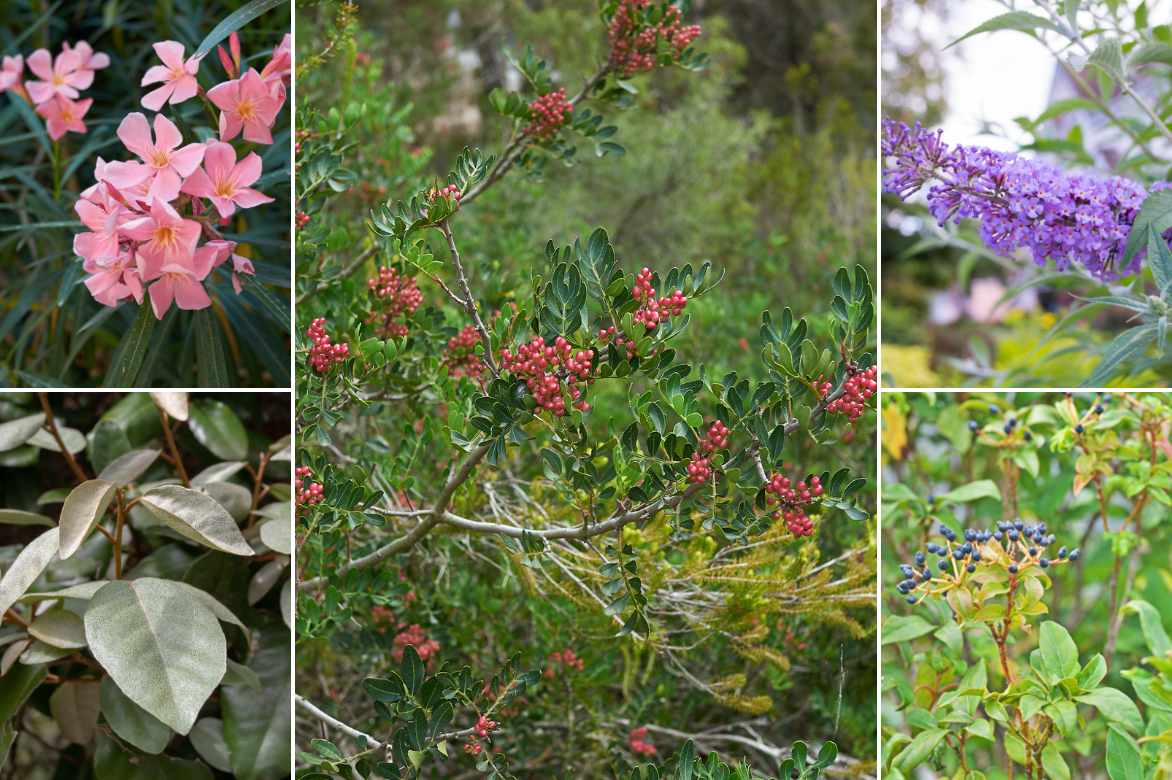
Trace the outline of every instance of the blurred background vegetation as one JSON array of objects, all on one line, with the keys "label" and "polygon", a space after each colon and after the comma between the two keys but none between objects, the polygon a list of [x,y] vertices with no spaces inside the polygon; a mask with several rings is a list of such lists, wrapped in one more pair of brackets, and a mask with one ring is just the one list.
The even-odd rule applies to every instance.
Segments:
[{"label": "blurred background vegetation", "polygon": [[[632,110],[606,113],[627,153],[597,159],[584,143],[572,169],[552,161],[539,172],[515,171],[459,218],[460,247],[477,293],[491,311],[529,293],[529,269],[542,262],[546,240],[562,244],[605,226],[627,271],[709,261],[728,274],[716,291],[687,305],[692,321],[675,346],[718,376],[731,369],[758,376],[760,312],[788,307],[807,318],[819,344],[828,339],[832,273],[838,266],[875,268],[875,7],[866,3],[825,4],[814,0],[710,0],[694,3],[688,19],[704,26],[696,48],[712,57],[707,71],[697,74],[668,69],[635,78]],[[525,701],[527,727],[510,725],[528,741],[537,767],[564,760],[586,775],[614,758],[614,722],[650,723],[694,733],[746,724],[776,738],[835,739],[862,774],[874,759],[874,615],[869,606],[837,615],[831,605],[757,626],[760,644],[783,652],[784,665],[739,658],[735,636],[712,636],[689,652],[689,661],[709,672],[752,669],[744,688],[773,700],[768,710],[758,701],[716,700],[693,691],[681,671],[612,639],[613,627],[595,606],[536,591],[520,567],[486,544],[441,538],[404,565],[401,583],[390,572],[376,601],[404,621],[423,623],[450,657],[486,673],[510,648],[531,647],[526,662],[570,646],[587,661],[587,673],[553,694]],[[364,2],[351,12],[336,2],[298,2],[298,127],[345,138],[344,166],[355,172],[352,187],[316,207],[298,245],[312,246],[313,279],[334,276],[370,242],[363,221],[371,207],[406,197],[442,176],[465,145],[499,153],[509,128],[487,103],[493,87],[519,88],[505,51],[519,58],[528,44],[554,68],[554,82],[572,94],[607,56],[597,1],[440,0],[433,2]],[[356,613],[332,638],[299,645],[299,691],[348,707],[347,691],[373,668],[386,667],[390,633]],[[796,442],[795,470],[817,471],[845,466],[861,476],[874,474],[874,412],[869,412],[834,446]],[[361,275],[321,292],[298,310],[299,330],[320,315],[346,330],[345,312],[366,287]],[[838,518],[820,526],[816,553],[824,560],[865,543],[871,527]],[[599,425],[624,412],[625,398],[607,398],[601,384],[592,399]],[[569,735],[541,723],[586,711],[591,719]],[[658,738],[662,755],[678,747],[679,733]],[[701,748],[752,754],[736,745],[708,742]],[[661,559],[667,552],[649,535],[646,554]],[[876,488],[869,479],[860,503],[873,508]],[[298,266],[298,296],[315,283]],[[353,36],[337,34],[339,21],[349,20]],[[550,501],[551,518],[567,514]]]}]

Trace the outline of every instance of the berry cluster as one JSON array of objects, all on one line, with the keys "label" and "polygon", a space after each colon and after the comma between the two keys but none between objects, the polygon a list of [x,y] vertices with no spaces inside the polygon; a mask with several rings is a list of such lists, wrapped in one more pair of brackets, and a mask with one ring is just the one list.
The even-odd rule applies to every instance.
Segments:
[{"label": "berry cluster", "polygon": [[296,227],[299,229],[303,228],[310,222],[310,215],[304,212],[298,211],[296,215]]},{"label": "berry cluster", "polygon": [[[897,585],[897,590],[907,597],[908,604],[916,604],[926,595],[943,593],[962,582],[982,565],[999,566],[1007,571],[1013,583],[1020,572],[1034,565],[1044,570],[1053,565],[1078,560],[1081,551],[1060,547],[1052,559],[1045,549],[1055,543],[1056,537],[1048,532],[1046,523],[1028,524],[1018,520],[998,522],[995,530],[967,528],[963,531],[963,543],[954,530],[942,524],[938,530],[946,542],[942,545],[929,541],[925,549],[914,554],[912,564],[902,564],[899,569],[904,578]],[[938,556],[936,567],[940,574],[934,576],[928,561],[927,554]]]},{"label": "berry cluster", "polygon": [[395,321],[401,317],[405,319],[415,312],[422,302],[423,296],[414,278],[405,276],[392,268],[380,267],[377,278],[368,279],[368,287],[373,295],[382,302],[382,310],[371,313],[368,323],[376,323],[375,333],[384,339],[405,337],[409,329],[405,323]]},{"label": "berry cluster", "polygon": [[309,506],[320,503],[324,500],[324,485],[312,481],[312,470],[306,466],[296,467],[294,481],[294,488],[297,504],[301,506]]},{"label": "berry cluster", "polygon": [[711,454],[718,450],[727,449],[729,430],[721,421],[717,420],[712,425],[687,466],[688,481],[697,484],[707,481],[713,475],[710,460]]},{"label": "berry cluster", "polygon": [[629,339],[623,334],[617,331],[615,325],[610,327],[601,329],[598,333],[598,340],[604,344],[613,338],[613,342],[616,348],[620,350],[625,349],[628,360],[632,359],[637,356],[637,347],[634,339]]},{"label": "berry cluster", "polygon": [[648,731],[647,726],[640,726],[630,731],[628,737],[628,746],[631,751],[637,755],[650,756],[657,755],[657,748],[646,739]]},{"label": "berry cluster", "polygon": [[564,87],[558,90],[539,96],[529,104],[529,110],[534,116],[533,121],[523,130],[526,134],[538,139],[545,139],[553,137],[563,125],[567,124],[573,109],[573,105],[566,97]]},{"label": "berry cluster", "polygon": [[608,26],[608,41],[611,49],[610,64],[624,77],[639,72],[651,71],[656,65],[660,41],[664,41],[677,59],[700,34],[702,29],[697,25],[682,25],[682,13],[677,5],[669,5],[660,21],[653,25],[641,21],[642,12],[651,5],[651,0],[621,0]]},{"label": "berry cluster", "polygon": [[[865,410],[866,401],[875,394],[877,387],[877,369],[874,365],[864,370],[858,369],[852,369],[849,376],[844,383],[842,395],[829,403],[826,408],[828,413],[840,413],[845,415],[850,422],[854,422]],[[822,383],[820,395],[825,396],[830,387],[830,383]]]},{"label": "berry cluster", "polygon": [[433,639],[428,638],[419,624],[412,624],[400,630],[393,640],[392,657],[397,661],[401,661],[407,647],[413,647],[425,665],[440,649],[439,643]]},{"label": "berry cluster", "polygon": [[491,733],[495,730],[499,728],[499,724],[485,715],[480,715],[473,729],[474,733],[468,737],[469,741],[464,746],[464,751],[470,755],[475,756],[479,755],[483,750],[483,746],[479,739],[488,739]]},{"label": "berry cluster", "polygon": [[590,405],[582,398],[583,388],[577,386],[577,382],[590,383],[593,369],[594,350],[590,349],[575,351],[570,343],[562,336],[557,337],[553,345],[547,345],[542,337],[536,336],[528,343],[520,346],[515,354],[506,348],[501,351],[502,366],[517,378],[522,379],[539,407],[561,417],[566,413],[566,398],[562,388],[565,381],[571,404],[581,411],[589,411]]},{"label": "berry cluster", "polygon": [[316,318],[312,322],[306,334],[314,344],[310,349],[309,362],[314,371],[319,374],[325,374],[335,365],[344,362],[349,356],[349,347],[348,343],[333,344],[324,327],[326,322],[325,318]]},{"label": "berry cluster", "polygon": [[582,671],[584,668],[584,661],[574,653],[572,649],[568,648],[561,652],[555,651],[549,654],[548,658],[549,664],[544,670],[543,675],[547,678],[552,679],[557,676],[557,672],[553,667],[558,664],[565,670],[571,670]]},{"label": "berry cluster", "polygon": [[447,344],[447,353],[445,359],[448,375],[455,379],[466,376],[479,381],[483,375],[484,365],[479,356],[475,354],[474,349],[479,340],[479,334],[474,326],[468,324],[457,335],[450,338]]},{"label": "berry cluster", "polygon": [[652,284],[652,272],[645,267],[637,274],[635,285],[632,291],[632,297],[641,304],[634,314],[634,320],[642,324],[649,331],[654,330],[659,323],[682,313],[687,303],[687,299],[679,289],[669,296],[656,298],[656,291]]},{"label": "berry cluster", "polygon": [[780,504],[780,509],[773,514],[775,518],[780,516],[785,522],[788,530],[796,537],[810,536],[813,532],[813,525],[804,508],[823,494],[823,488],[818,476],[811,476],[808,481],[798,481],[795,485],[789,478],[775,472],[765,485],[766,499],[769,504]]}]

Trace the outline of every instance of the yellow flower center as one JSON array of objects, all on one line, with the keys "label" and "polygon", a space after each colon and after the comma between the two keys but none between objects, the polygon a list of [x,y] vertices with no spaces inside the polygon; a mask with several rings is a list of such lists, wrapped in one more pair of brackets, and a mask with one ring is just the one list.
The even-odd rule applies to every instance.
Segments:
[{"label": "yellow flower center", "polygon": [[231,198],[234,193],[234,188],[231,182],[227,180],[223,180],[216,184],[215,191],[218,196],[226,198]]},{"label": "yellow flower center", "polygon": [[237,112],[241,119],[247,121],[255,118],[256,112],[255,106],[251,100],[244,100],[238,103]]},{"label": "yellow flower center", "polygon": [[160,150],[155,150],[151,153],[149,162],[151,166],[157,169],[167,168],[169,164],[169,157],[167,153]]}]

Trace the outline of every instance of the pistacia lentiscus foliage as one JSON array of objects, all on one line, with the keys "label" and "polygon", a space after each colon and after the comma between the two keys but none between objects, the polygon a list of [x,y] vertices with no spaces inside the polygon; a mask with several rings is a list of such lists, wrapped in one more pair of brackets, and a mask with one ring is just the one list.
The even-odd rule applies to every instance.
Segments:
[{"label": "pistacia lentiscus foliage", "polygon": [[[335,18],[299,33],[304,130],[298,140],[298,458],[297,479],[299,715],[304,715],[300,760],[307,776],[436,777],[470,769],[486,776],[626,776],[635,764],[694,739],[698,750],[750,761],[743,770],[720,769],[720,755],[704,760],[714,777],[776,772],[796,735],[821,742],[831,734],[846,676],[873,654],[873,554],[868,471],[874,373],[868,334],[874,312],[869,279],[861,267],[830,273],[832,300],[794,302],[821,314],[755,312],[751,371],[715,371],[696,344],[729,349],[690,332],[690,310],[710,304],[722,289],[718,263],[627,259],[607,228],[508,244],[513,216],[492,210],[492,193],[525,176],[535,183],[549,164],[578,164],[580,151],[595,151],[592,171],[633,158],[610,119],[666,67],[695,70],[703,61],[686,9],[656,2],[606,2],[594,33],[607,48],[580,86],[562,87],[555,66],[528,52],[513,59],[524,88],[486,96],[486,104],[509,121],[500,151],[463,150],[437,175],[429,173],[430,152],[413,138],[409,111],[353,50],[354,7],[339,4]],[[801,657],[820,632],[839,633],[829,664]],[[339,83],[376,90],[337,104]],[[868,771],[869,733],[860,760],[841,756],[840,765]],[[872,682],[851,677],[872,712]],[[501,247],[511,267],[499,273],[492,245]],[[347,239],[365,221],[368,235],[356,245]],[[804,684],[830,668],[825,689]],[[383,196],[371,210],[358,205],[374,191]]]},{"label": "pistacia lentiscus foliage", "polygon": [[235,777],[268,780],[289,776],[289,565],[292,540],[287,396],[274,395],[244,404],[177,393],[126,395],[0,394],[0,530],[5,542],[0,594],[0,764],[21,778],[78,777],[142,779]]},{"label": "pistacia lentiscus foliage", "polygon": [[1172,647],[1161,624],[1172,604],[1172,551],[1166,519],[1172,488],[1172,405],[1160,394],[969,396],[893,395],[883,401],[883,443],[887,458],[883,497],[886,616],[884,624],[884,777],[912,777],[926,771],[937,777],[1000,778],[1022,773],[1028,778],[1167,778],[1172,768],[1172,690],[1167,686]]}]

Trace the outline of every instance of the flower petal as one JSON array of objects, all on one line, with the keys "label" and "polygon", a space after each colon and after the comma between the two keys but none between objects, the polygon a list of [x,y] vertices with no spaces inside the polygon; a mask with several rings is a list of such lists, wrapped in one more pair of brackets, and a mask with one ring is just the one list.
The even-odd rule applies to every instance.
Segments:
[{"label": "flower petal", "polygon": [[145,116],[139,112],[134,112],[127,115],[121,122],[117,131],[118,137],[129,150],[144,160],[153,148],[149,124]]}]

